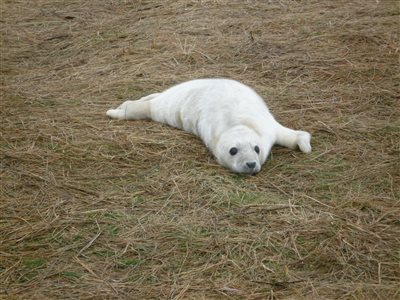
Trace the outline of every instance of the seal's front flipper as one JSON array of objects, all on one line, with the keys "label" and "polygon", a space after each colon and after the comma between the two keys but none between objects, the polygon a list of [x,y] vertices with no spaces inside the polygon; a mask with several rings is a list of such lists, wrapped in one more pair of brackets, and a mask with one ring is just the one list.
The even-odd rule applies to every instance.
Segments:
[{"label": "seal's front flipper", "polygon": [[311,144],[311,137],[310,133],[303,131],[297,131],[297,144],[300,150],[305,153],[310,153],[312,149]]},{"label": "seal's front flipper", "polygon": [[276,135],[276,144],[293,149],[297,147],[304,153],[310,153],[312,149],[310,142],[311,142],[311,136],[309,132],[303,131],[299,131],[288,128],[278,124]]}]

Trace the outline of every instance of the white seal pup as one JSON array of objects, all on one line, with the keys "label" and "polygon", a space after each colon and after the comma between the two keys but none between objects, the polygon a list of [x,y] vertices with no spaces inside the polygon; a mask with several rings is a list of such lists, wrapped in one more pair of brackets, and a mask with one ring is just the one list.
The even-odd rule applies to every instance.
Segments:
[{"label": "white seal pup", "polygon": [[301,151],[307,153],[311,152],[311,136],[308,132],[289,129],[278,123],[270,112],[262,98],[251,88],[239,82],[228,79],[199,79],[182,83],[172,87],[161,93],[152,94],[135,101],[128,100],[115,109],[107,110],[107,116],[117,119],[149,119],[182,129],[198,136],[211,151],[219,163],[237,173],[255,174],[260,171],[270,152],[271,148],[275,144],[291,148],[299,147]]}]

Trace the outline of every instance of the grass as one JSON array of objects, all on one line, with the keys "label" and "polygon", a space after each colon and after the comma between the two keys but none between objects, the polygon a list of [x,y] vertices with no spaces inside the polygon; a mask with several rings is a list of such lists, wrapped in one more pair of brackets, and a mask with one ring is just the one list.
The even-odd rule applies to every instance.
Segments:
[{"label": "grass", "polygon": [[[400,209],[399,142],[400,138],[399,71],[399,8],[395,1],[160,1],[21,1],[2,2],[1,50],[0,203],[0,299],[91,299],[96,298],[143,299],[399,299],[400,261]],[[265,99],[277,119],[287,126],[307,130],[313,134],[313,152],[309,155],[277,147],[257,177],[236,175],[221,167],[197,138],[164,125],[148,121],[119,122],[106,119],[105,111],[126,99],[135,99],[189,79],[202,77],[227,77],[239,80],[255,88]]]},{"label": "grass", "polygon": [[46,261],[44,259],[40,258],[32,258],[30,259],[26,259],[23,263],[24,266],[29,269],[34,269],[39,268],[45,265]]}]

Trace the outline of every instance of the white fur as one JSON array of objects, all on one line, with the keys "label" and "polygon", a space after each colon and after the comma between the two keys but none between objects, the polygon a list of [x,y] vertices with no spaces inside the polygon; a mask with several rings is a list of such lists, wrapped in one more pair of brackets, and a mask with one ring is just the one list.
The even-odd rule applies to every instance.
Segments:
[{"label": "white fur", "polygon": [[[264,101],[251,88],[236,81],[227,79],[201,79],[185,82],[172,87],[161,93],[152,94],[135,101],[127,100],[116,109],[111,109],[106,112],[109,117],[117,119],[149,119],[188,131],[198,136],[212,152],[220,164],[238,173],[247,173],[254,174],[260,171],[270,152],[272,145],[277,144],[291,148],[299,147],[301,151],[307,153],[311,152],[311,136],[308,132],[293,130],[283,126],[277,122],[269,111]],[[235,146],[238,150],[237,155],[231,155],[229,151]],[[260,154],[256,153],[255,146],[259,146]],[[248,164],[256,163],[254,168],[249,168]]]}]

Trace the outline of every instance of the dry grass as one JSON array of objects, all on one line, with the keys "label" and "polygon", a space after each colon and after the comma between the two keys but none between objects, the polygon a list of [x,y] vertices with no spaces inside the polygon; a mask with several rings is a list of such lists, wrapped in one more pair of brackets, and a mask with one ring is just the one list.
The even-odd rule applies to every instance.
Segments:
[{"label": "dry grass", "polygon": [[[114,1],[2,0],[1,5],[1,120],[0,297],[7,299],[42,299],[46,298],[101,299],[394,299],[400,299],[400,233],[399,142],[400,138],[399,49],[399,4],[395,1],[144,1]],[[127,98],[136,98],[188,79],[216,76],[230,77],[248,83],[264,96],[278,119],[289,126],[312,131],[314,151],[311,156],[275,147],[272,157],[256,177],[237,176],[218,166],[200,141],[188,134],[153,122],[117,122],[106,119],[104,112]]]}]

